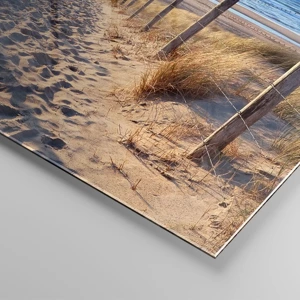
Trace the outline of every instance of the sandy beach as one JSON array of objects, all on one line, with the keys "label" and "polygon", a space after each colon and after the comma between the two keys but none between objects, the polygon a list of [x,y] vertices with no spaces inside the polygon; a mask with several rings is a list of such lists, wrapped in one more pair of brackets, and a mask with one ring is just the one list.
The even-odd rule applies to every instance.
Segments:
[{"label": "sandy beach", "polygon": [[[284,169],[273,159],[277,155],[272,146],[274,140],[288,124],[272,112],[252,127],[260,146],[256,145],[248,131],[238,141],[238,149],[230,149],[240,153],[238,160],[226,155],[213,169],[206,165],[200,165],[185,158],[185,153],[201,142],[200,130],[205,137],[234,114],[236,110],[220,95],[187,104],[176,98],[169,96],[159,99],[135,101],[128,96],[146,69],[159,63],[153,60],[153,56],[166,41],[139,33],[140,20],[129,22],[125,19],[138,5],[124,11],[107,1],[50,1],[46,0],[32,1],[27,5],[14,1],[0,0],[0,127],[1,133],[33,151],[135,211],[212,255],[216,255],[234,232],[262,202],[249,197],[248,184],[265,179],[271,180],[274,187],[288,174],[291,168]],[[226,13],[216,22],[225,30],[247,36],[255,36],[298,51],[296,47],[230,13]],[[188,0],[181,6],[200,15],[214,5],[208,1],[199,2]],[[247,102],[242,96],[231,100],[240,110]],[[275,80],[284,71],[270,70],[268,80]],[[253,83],[253,92],[259,92],[264,86]],[[266,155],[256,155],[262,152]]]}]

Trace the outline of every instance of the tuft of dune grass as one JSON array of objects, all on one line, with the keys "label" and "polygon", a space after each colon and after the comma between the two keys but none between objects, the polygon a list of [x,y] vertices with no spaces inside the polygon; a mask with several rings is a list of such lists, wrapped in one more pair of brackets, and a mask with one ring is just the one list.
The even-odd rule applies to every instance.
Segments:
[{"label": "tuft of dune grass", "polygon": [[233,52],[240,53],[249,53],[264,59],[266,61],[278,67],[281,67],[286,70],[294,66],[300,59],[300,54],[296,52],[280,46],[276,44],[271,42],[261,41],[256,38],[252,37],[251,38],[239,36],[229,32],[225,32],[224,30],[219,30],[211,31],[206,33],[205,31],[203,35],[199,35],[198,40],[193,47],[210,46],[220,50]]},{"label": "tuft of dune grass", "polygon": [[284,100],[275,108],[275,113],[281,118],[289,123],[288,129],[284,131],[282,135],[275,141],[274,146],[279,152],[277,159],[283,161],[287,167],[292,167],[296,165],[300,160],[300,97],[300,88],[298,88]]},{"label": "tuft of dune grass", "polygon": [[292,93],[275,108],[274,111],[278,116],[291,124],[295,121],[295,120],[300,119],[300,88],[298,88]]},{"label": "tuft of dune grass", "polygon": [[282,163],[283,162],[284,167],[287,168],[293,167],[299,163],[300,161],[300,122],[298,122],[298,126],[295,128],[290,128],[283,133],[280,137],[280,138],[275,141],[274,145],[277,150],[278,150],[279,154],[276,160],[281,162]]},{"label": "tuft of dune grass", "polygon": [[135,86],[133,91],[135,98],[146,98],[153,95],[161,95],[165,94],[178,95],[194,98],[205,97],[214,94],[221,94],[220,88],[228,94],[234,93],[237,85],[241,82],[243,75],[248,74],[247,67],[251,60],[243,54],[238,55],[236,54],[225,53],[221,51],[211,49],[206,52],[190,53],[177,57],[170,61],[161,61],[156,68],[147,70],[141,77],[140,81]]}]

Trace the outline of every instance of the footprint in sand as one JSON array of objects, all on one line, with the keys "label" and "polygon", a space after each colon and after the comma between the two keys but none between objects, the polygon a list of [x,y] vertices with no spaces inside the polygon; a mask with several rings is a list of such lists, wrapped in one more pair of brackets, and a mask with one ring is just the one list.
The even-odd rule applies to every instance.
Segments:
[{"label": "footprint in sand", "polygon": [[12,29],[15,27],[15,23],[12,21],[8,21],[10,22],[0,22],[0,30],[4,32]]},{"label": "footprint in sand", "polygon": [[72,84],[71,84],[68,82],[64,80],[60,80],[60,81],[55,83],[55,84],[52,85],[52,88],[60,89],[62,88],[67,89],[73,87]]},{"label": "footprint in sand", "polygon": [[75,75],[71,75],[65,74],[65,78],[69,81],[77,80],[78,79]]},{"label": "footprint in sand", "polygon": [[10,46],[15,45],[15,42],[6,36],[2,37],[0,39],[0,44],[3,46]]},{"label": "footprint in sand", "polygon": [[77,89],[72,89],[70,90],[76,94],[77,94],[81,95],[85,93],[84,92]]},{"label": "footprint in sand", "polygon": [[88,126],[95,124],[97,123],[93,121],[87,121],[85,124]]},{"label": "footprint in sand", "polygon": [[73,109],[66,106],[62,106],[64,107],[61,107],[61,110],[63,114],[67,117],[79,116],[83,116],[82,114]]},{"label": "footprint in sand", "polygon": [[20,55],[18,56],[27,57],[25,56],[30,56],[28,53],[20,51],[18,54]]},{"label": "footprint in sand", "polygon": [[42,109],[38,108],[34,108],[33,111],[36,115],[41,115],[43,113]]},{"label": "footprint in sand", "polygon": [[30,130],[25,130],[16,134],[11,136],[11,138],[13,138],[17,140],[18,142],[33,141],[31,140],[39,135],[39,131],[36,129],[28,129]]},{"label": "footprint in sand", "polygon": [[48,136],[45,135],[41,137],[41,140],[44,145],[49,146],[56,150],[60,150],[64,148],[66,145],[66,144],[62,139],[58,138],[52,138]]},{"label": "footprint in sand", "polygon": [[94,101],[92,101],[89,99],[86,98],[82,99],[82,100],[90,104]]},{"label": "footprint in sand", "polygon": [[13,55],[15,56],[10,57],[11,62],[12,62],[17,66],[19,66],[20,61],[20,57],[17,55]]},{"label": "footprint in sand", "polygon": [[11,93],[11,97],[10,102],[13,106],[18,107],[22,104],[21,103],[25,102],[26,98],[28,94],[34,94],[33,88],[28,86],[25,86],[19,85],[17,86],[9,87],[7,91]]},{"label": "footprint in sand", "polygon": [[107,76],[107,74],[105,73],[100,72],[96,72],[97,75],[100,76]]},{"label": "footprint in sand", "polygon": [[78,56],[74,56],[74,59],[80,62],[89,63],[90,61],[88,59]]},{"label": "footprint in sand", "polygon": [[71,71],[76,72],[78,71],[78,67],[74,66],[70,65],[72,66],[68,66],[68,67]]},{"label": "footprint in sand", "polygon": [[40,93],[41,91],[41,94],[39,94],[39,98],[40,97],[45,100],[48,104],[53,101],[55,93],[59,90],[52,86],[51,87],[47,87],[44,89],[39,90]]},{"label": "footprint in sand", "polygon": [[47,79],[51,78],[52,75],[50,71],[46,66],[45,69],[44,67],[40,75],[44,78]]},{"label": "footprint in sand", "polygon": [[10,33],[9,38],[12,40],[18,43],[20,43],[25,42],[28,38],[28,37],[20,33],[16,32],[15,32],[11,34]]},{"label": "footprint in sand", "polygon": [[20,130],[20,127],[18,126],[6,126],[2,128],[1,131],[7,133],[12,133]]},{"label": "footprint in sand", "polygon": [[11,119],[16,117],[20,115],[19,111],[11,107],[5,105],[1,105],[0,103],[0,115],[1,119]]},{"label": "footprint in sand", "polygon": [[71,104],[71,101],[67,100],[62,100],[63,103],[69,105]]},{"label": "footprint in sand", "polygon": [[29,73],[30,72],[30,68],[25,66],[23,66],[22,69],[24,72]]},{"label": "footprint in sand", "polygon": [[39,65],[57,65],[58,63],[58,62],[47,54],[45,53],[41,53],[41,52],[39,53],[33,53],[33,55],[35,59]]},{"label": "footprint in sand", "polygon": [[19,31],[21,31],[21,33],[27,36],[30,36],[35,38],[36,39],[42,39],[43,37],[40,33],[34,30],[30,30],[26,28],[23,28]]},{"label": "footprint in sand", "polygon": [[89,46],[95,44],[94,42],[83,41],[84,44]]},{"label": "footprint in sand", "polygon": [[52,70],[50,71],[54,74],[53,75],[57,76],[61,74],[61,72],[56,70]]},{"label": "footprint in sand", "polygon": [[97,82],[99,82],[95,79],[90,77],[85,78],[90,81]]},{"label": "footprint in sand", "polygon": [[69,28],[66,24],[65,26],[60,28],[61,32],[67,36],[72,36],[73,34],[73,32],[71,28]]}]

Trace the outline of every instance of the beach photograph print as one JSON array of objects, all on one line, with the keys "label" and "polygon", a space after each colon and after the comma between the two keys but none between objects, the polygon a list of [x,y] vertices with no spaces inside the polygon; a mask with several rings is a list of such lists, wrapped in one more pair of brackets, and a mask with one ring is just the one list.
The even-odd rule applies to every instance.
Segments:
[{"label": "beach photograph print", "polygon": [[217,257],[236,235],[300,165],[300,0],[30,0],[0,0],[0,134],[22,146],[213,257]]}]

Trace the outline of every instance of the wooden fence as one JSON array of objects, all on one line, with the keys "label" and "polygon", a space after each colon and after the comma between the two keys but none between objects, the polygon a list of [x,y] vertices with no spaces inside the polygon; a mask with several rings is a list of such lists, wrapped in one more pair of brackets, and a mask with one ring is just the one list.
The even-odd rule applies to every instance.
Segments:
[{"label": "wooden fence", "polygon": [[155,24],[168,14],[171,11],[179,5],[183,0],[175,0],[169,5],[165,8],[159,13],[149,22],[146,24],[142,30],[143,31],[147,31]]},{"label": "wooden fence", "polygon": [[214,20],[231,7],[239,1],[240,0],[224,0],[210,11],[202,17],[199,19],[192,25],[186,29],[177,36],[163,47],[159,52],[158,55],[160,57],[164,57],[168,55],[168,54],[176,49],[193,36],[197,33],[203,29]]},{"label": "wooden fence", "polygon": [[252,125],[259,120],[274,108],[278,104],[285,99],[285,97],[291,93],[300,86],[300,61],[298,63],[277,80],[241,110],[232,117],[207,138],[202,143],[189,153],[187,157],[191,159],[196,159],[201,157],[205,154],[209,154],[210,156],[214,156],[240,135]]},{"label": "wooden fence", "polygon": [[[239,111],[186,156],[190,159],[198,159],[205,155],[214,156],[245,131],[269,112],[287,96],[300,86],[300,61],[298,63],[277,80],[241,110]],[[224,0],[216,6],[210,11],[164,46],[159,52],[157,56],[165,57],[194,35],[204,28],[219,16],[240,0]],[[184,0],[175,0],[165,8],[143,27],[142,31],[147,31],[156,23],[169,13],[172,9],[179,5]],[[129,18],[133,18],[153,2],[155,0],[148,0],[145,4],[134,12]],[[127,5],[129,6],[137,0],[133,0]]]}]

